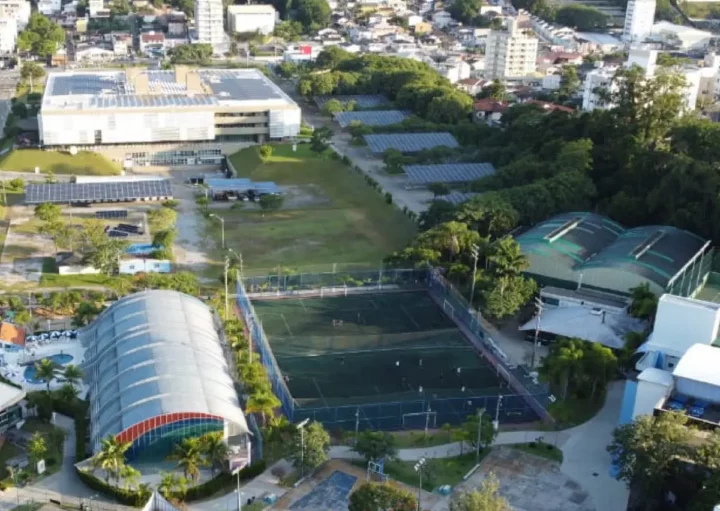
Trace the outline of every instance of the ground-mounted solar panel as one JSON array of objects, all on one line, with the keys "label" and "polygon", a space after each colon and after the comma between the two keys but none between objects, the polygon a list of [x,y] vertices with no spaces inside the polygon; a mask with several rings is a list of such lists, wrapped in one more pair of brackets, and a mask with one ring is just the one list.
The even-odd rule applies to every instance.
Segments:
[{"label": "ground-mounted solar panel", "polygon": [[172,189],[170,181],[166,180],[127,182],[95,183],[68,183],[46,184],[32,184],[27,186],[25,200],[26,204],[55,203],[86,203],[109,202],[127,202],[141,200],[163,200],[172,198]]},{"label": "ground-mounted solar panel", "polygon": [[100,219],[112,219],[127,218],[128,214],[128,210],[105,210],[103,211],[99,211],[95,212],[95,218]]},{"label": "ground-mounted solar panel", "polygon": [[334,99],[345,105],[353,100],[358,108],[376,108],[385,105],[390,105],[391,101],[385,96],[380,94],[374,95],[325,95],[315,96],[314,100],[320,109],[328,101]]},{"label": "ground-mounted solar panel", "polygon": [[335,114],[335,120],[344,128],[350,126],[352,122],[359,122],[368,126],[385,126],[399,123],[409,116],[409,112],[398,110],[371,110],[367,111],[340,112]]},{"label": "ground-mounted solar panel", "polygon": [[454,192],[449,194],[437,197],[437,200],[441,200],[449,203],[456,206],[465,202],[481,194],[476,193],[465,192]]},{"label": "ground-mounted solar panel", "polygon": [[404,165],[403,169],[408,177],[411,185],[421,186],[433,183],[461,183],[474,181],[495,174],[496,170],[492,164],[488,163],[450,163],[446,164],[412,165]]},{"label": "ground-mounted solar panel", "polygon": [[370,149],[374,153],[383,153],[389,149],[394,149],[405,153],[416,152],[442,146],[453,148],[459,147],[457,140],[448,132],[432,132],[428,133],[409,133],[387,134],[379,134],[365,135],[364,138]]}]

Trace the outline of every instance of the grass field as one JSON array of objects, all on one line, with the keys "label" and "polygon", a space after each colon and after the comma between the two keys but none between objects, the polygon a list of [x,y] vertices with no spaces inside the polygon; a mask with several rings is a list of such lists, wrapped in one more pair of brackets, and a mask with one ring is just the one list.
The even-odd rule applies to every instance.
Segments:
[{"label": "grass field", "polygon": [[357,404],[415,399],[425,394],[444,398],[502,393],[500,381],[487,362],[479,358],[451,321],[425,293],[392,293],[328,298],[278,300],[253,302],[279,366],[285,376],[290,393],[299,404],[306,407]]},{"label": "grass field", "polygon": [[[309,150],[309,145],[299,144],[295,154],[288,145],[274,146],[273,156],[264,164],[253,147],[232,155],[231,159],[240,176],[259,181],[274,181],[282,186],[292,187],[304,200],[294,202],[287,198],[284,208],[274,212],[264,212],[254,207],[217,212],[225,218],[227,246],[242,254],[246,273],[260,275],[276,267],[304,267],[337,263],[357,263],[377,268],[384,257],[406,245],[416,233],[416,225],[400,211],[385,202],[384,197],[368,186],[362,176],[354,172],[341,162],[330,158],[329,154],[319,155]],[[223,258],[220,249],[220,223],[211,218],[206,221],[209,244],[215,245],[214,258],[218,272]]]},{"label": "grass field", "polygon": [[26,172],[34,172],[35,167],[39,167],[41,172],[52,172],[59,175],[118,175],[121,169],[119,164],[112,162],[100,154],[89,152],[80,152],[74,156],[64,152],[52,151],[44,151],[36,149],[16,149],[0,158],[0,169],[7,171]]}]

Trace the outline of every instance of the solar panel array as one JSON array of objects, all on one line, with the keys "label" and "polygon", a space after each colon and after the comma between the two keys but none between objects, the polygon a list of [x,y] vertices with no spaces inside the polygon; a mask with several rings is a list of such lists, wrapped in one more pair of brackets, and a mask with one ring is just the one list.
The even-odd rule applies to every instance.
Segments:
[{"label": "solar panel array", "polygon": [[399,123],[409,116],[409,112],[398,110],[378,110],[374,111],[369,111],[340,112],[335,114],[335,120],[344,128],[350,125],[352,122],[357,121],[369,126],[385,126]]},{"label": "solar panel array", "polygon": [[444,201],[456,206],[465,202],[469,200],[474,197],[479,195],[478,193],[462,192],[454,192],[449,194],[437,197],[439,198],[436,199]]},{"label": "solar panel array", "polygon": [[327,95],[315,96],[314,99],[317,105],[321,108],[328,101],[332,99],[338,100],[344,105],[353,100],[359,108],[374,108],[392,103],[385,95],[377,94],[379,95]]},{"label": "solar panel array", "polygon": [[123,218],[127,218],[128,214],[128,210],[106,210],[100,211],[95,212],[95,217],[98,219],[110,219]]},{"label": "solar panel array", "polygon": [[450,163],[448,164],[412,165],[404,165],[403,169],[408,177],[411,184],[420,185],[424,185],[432,183],[459,183],[472,181],[495,174],[496,170],[492,164],[488,163]]},{"label": "solar panel array", "polygon": [[157,198],[167,198],[172,197],[172,188],[169,180],[152,181],[97,183],[78,184],[74,183],[46,184],[31,184],[26,187],[26,196],[25,200],[26,204],[55,203],[128,201]]},{"label": "solar panel array", "polygon": [[214,192],[243,192],[251,190],[261,194],[277,194],[282,192],[280,188],[275,182],[254,182],[250,179],[244,178],[222,179],[223,178],[212,178],[206,180],[207,186]]},{"label": "solar panel array", "polygon": [[364,138],[373,153],[382,153],[389,149],[395,149],[405,153],[420,151],[442,146],[453,148],[460,147],[457,141],[449,132],[434,132],[432,133],[411,133],[389,134],[381,134],[365,135]]}]

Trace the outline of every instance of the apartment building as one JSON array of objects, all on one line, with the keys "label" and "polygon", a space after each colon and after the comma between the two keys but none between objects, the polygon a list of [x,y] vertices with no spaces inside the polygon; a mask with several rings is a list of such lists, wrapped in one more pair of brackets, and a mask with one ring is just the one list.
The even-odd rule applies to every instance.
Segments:
[{"label": "apartment building", "polygon": [[623,29],[622,40],[627,43],[643,42],[650,34],[653,28],[656,6],[656,0],[629,0],[627,4],[624,27]]},{"label": "apartment building", "polygon": [[17,30],[20,31],[24,30],[29,20],[31,12],[31,3],[27,0],[0,0],[0,18],[14,18],[17,23]]},{"label": "apartment building", "polygon": [[228,31],[232,33],[253,33],[257,31],[265,35],[270,34],[274,31],[277,14],[275,8],[271,5],[255,5],[247,4],[245,5],[232,5],[227,8],[227,15]]},{"label": "apartment building", "polygon": [[196,34],[198,42],[202,43],[211,44],[214,48],[218,48],[225,43],[223,5],[222,0],[197,0],[195,3],[195,14]]},{"label": "apartment building", "polygon": [[18,30],[17,29],[17,22],[15,18],[0,18],[0,53],[5,54],[14,53],[16,46]]},{"label": "apartment building", "polygon": [[538,39],[527,29],[520,28],[517,19],[509,19],[505,30],[492,30],[488,37],[486,47],[486,77],[493,79],[517,78],[531,75],[535,72],[538,47]]}]

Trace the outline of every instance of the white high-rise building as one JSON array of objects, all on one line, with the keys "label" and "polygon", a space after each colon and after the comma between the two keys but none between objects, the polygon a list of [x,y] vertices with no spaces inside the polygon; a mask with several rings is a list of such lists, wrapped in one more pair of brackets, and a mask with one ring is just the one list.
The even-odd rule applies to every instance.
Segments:
[{"label": "white high-rise building", "polygon": [[215,48],[225,43],[223,5],[222,0],[196,0],[195,5],[195,20],[197,36],[197,42],[202,43],[210,44]]},{"label": "white high-rise building", "polygon": [[488,79],[500,79],[529,76],[535,72],[538,47],[538,40],[532,33],[518,27],[518,19],[509,19],[506,30],[497,31],[492,30],[487,40],[486,51],[486,63],[485,74]]},{"label": "white high-rise building", "polygon": [[31,12],[31,3],[27,0],[0,0],[0,18],[14,18],[17,22],[17,30],[20,31],[24,30],[29,20]]},{"label": "white high-rise building", "polygon": [[656,0],[628,0],[625,18],[625,22],[622,36],[622,40],[628,43],[632,43],[643,42],[651,32],[653,27],[656,8]]},{"label": "white high-rise building", "polygon": [[15,18],[7,17],[9,18],[0,18],[0,53],[6,54],[9,53],[13,53],[15,50],[18,32],[17,27],[17,22]]}]

